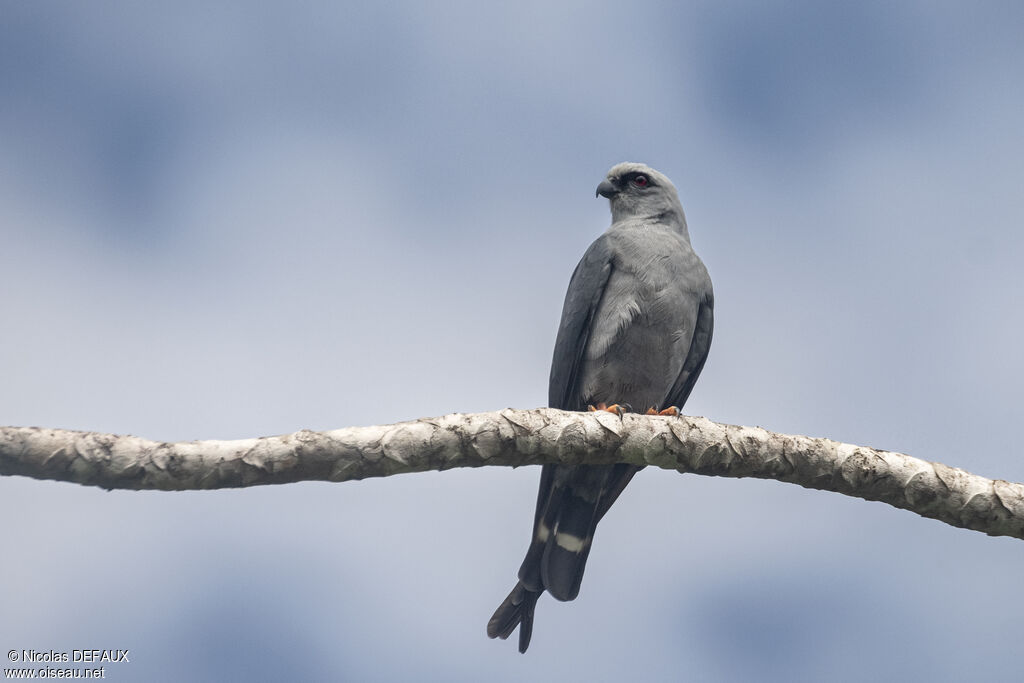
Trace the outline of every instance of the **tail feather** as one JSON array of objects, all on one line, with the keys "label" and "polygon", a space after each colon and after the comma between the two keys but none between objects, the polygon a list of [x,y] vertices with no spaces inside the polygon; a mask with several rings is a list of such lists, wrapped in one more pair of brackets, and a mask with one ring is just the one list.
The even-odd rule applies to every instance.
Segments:
[{"label": "tail feather", "polygon": [[596,501],[586,499],[573,491],[563,499],[555,531],[547,537],[540,568],[543,585],[556,599],[563,601],[574,600],[578,595],[598,518]]},{"label": "tail feather", "polygon": [[542,576],[543,557],[550,538],[558,520],[561,503],[567,492],[566,487],[562,486],[548,486],[548,496],[538,503],[538,507],[532,540],[518,573],[518,578],[527,589],[534,591],[544,591],[545,585]]},{"label": "tail feather", "polygon": [[519,651],[525,652],[531,640],[535,605],[545,589],[560,601],[574,600],[578,595],[596,526],[639,468],[631,465],[618,464],[610,466],[577,466],[547,465],[543,468],[532,540],[518,574],[519,581],[488,622],[487,631],[489,637],[507,639],[516,628],[520,628]]},{"label": "tail feather", "polygon": [[496,638],[507,639],[518,625],[520,630],[519,635],[519,653],[525,653],[531,640],[534,614],[536,603],[543,591],[530,591],[521,582],[519,582],[496,610],[489,621],[487,627],[487,633],[490,638]]}]

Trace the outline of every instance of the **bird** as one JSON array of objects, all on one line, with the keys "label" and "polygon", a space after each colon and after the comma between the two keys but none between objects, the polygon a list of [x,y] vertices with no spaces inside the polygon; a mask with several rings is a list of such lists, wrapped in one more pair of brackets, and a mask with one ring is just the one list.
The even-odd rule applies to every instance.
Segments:
[{"label": "bird", "polygon": [[[571,276],[557,333],[549,381],[548,407],[572,411],[633,409],[657,414],[678,415],[704,366],[712,341],[714,300],[711,280],[703,263],[691,247],[686,220],[675,186],[664,174],[642,163],[626,162],[612,166],[594,194],[609,199],[612,225],[589,246]],[[518,582],[487,623],[488,637],[506,639],[519,627],[519,652],[525,653],[531,641],[536,603],[545,590],[560,602],[577,598],[596,525],[642,466],[627,464],[601,465],[546,465],[542,467],[531,542],[518,574]]]}]

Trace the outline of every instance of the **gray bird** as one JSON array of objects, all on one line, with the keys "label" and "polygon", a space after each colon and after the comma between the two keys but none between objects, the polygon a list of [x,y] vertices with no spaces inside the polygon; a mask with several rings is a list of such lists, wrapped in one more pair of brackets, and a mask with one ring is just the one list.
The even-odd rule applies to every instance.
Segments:
[{"label": "gray bird", "polygon": [[[701,372],[711,344],[713,325],[713,291],[707,269],[691,247],[684,214],[674,186],[665,175],[641,163],[622,163],[611,168],[596,193],[610,200],[612,223],[607,231],[591,244],[574,271],[568,287],[554,350],[549,386],[549,407],[575,411],[628,405],[637,410],[678,414]],[[519,652],[525,652],[531,640],[535,603],[545,590],[558,600],[567,601],[577,597],[596,525],[640,467],[620,464],[595,466],[545,465],[542,470],[531,543],[518,573],[519,582],[489,620],[488,637],[506,639],[519,626]]]}]

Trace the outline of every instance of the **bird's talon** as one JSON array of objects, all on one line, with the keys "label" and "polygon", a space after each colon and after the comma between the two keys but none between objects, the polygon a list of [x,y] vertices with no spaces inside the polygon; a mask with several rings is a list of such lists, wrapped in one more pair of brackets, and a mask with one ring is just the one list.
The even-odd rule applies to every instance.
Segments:
[{"label": "bird's talon", "polygon": [[587,405],[588,412],[597,412],[599,411],[612,413],[617,415],[621,418],[625,412],[631,411],[631,406],[628,404],[614,404],[608,407],[604,402],[593,405]]},{"label": "bird's talon", "polygon": [[652,407],[647,410],[645,415],[667,416],[679,417],[682,414],[676,406],[671,406],[667,408],[659,411],[656,407]]}]

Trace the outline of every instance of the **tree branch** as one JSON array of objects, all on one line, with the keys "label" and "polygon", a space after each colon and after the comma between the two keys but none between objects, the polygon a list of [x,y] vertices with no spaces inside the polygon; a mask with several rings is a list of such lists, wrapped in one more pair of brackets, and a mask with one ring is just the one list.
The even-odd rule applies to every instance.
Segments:
[{"label": "tree branch", "polygon": [[0,475],[20,475],[118,489],[196,490],[252,486],[314,480],[337,482],[411,472],[490,465],[581,464],[633,463],[704,475],[771,479],[881,502],[963,528],[1024,539],[1024,485],[985,478],[958,469],[904,455],[822,439],[778,434],[759,428],[718,424],[703,418],[577,413],[544,408],[442,416],[382,426],[347,428],[323,432],[301,431],[288,435],[228,441],[156,442],[136,437],[42,428],[0,427]]}]

